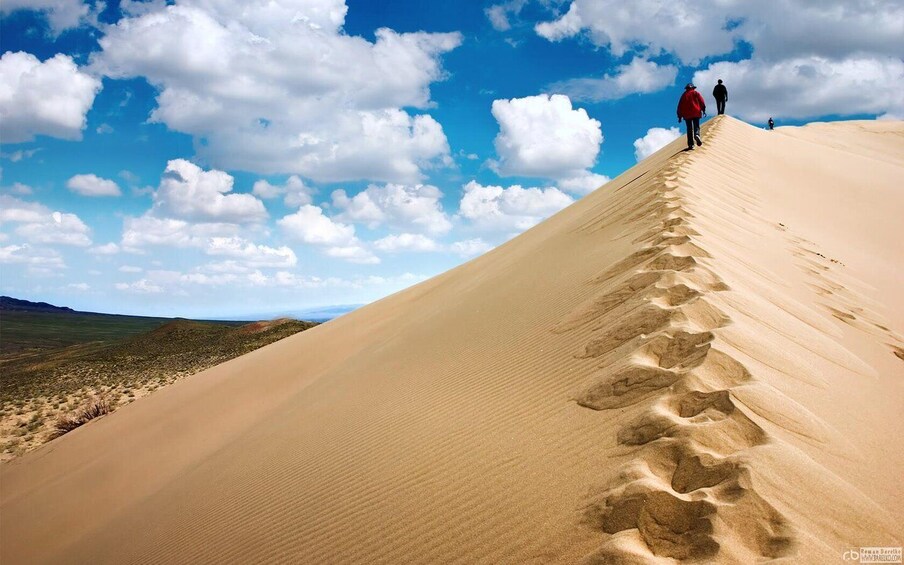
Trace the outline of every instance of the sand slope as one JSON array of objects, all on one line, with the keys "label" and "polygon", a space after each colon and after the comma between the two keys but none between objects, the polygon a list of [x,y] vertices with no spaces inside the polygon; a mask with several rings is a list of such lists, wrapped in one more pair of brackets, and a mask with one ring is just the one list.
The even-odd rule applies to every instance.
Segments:
[{"label": "sand slope", "polygon": [[677,141],[551,219],[479,259],[375,304],[197,375],[74,432],[0,469],[0,559],[4,564],[51,562],[545,563],[549,562],[668,563],[681,558],[742,564],[775,557],[802,563],[835,562],[852,546],[901,546],[904,379],[901,219],[904,215],[904,123],[848,122],[765,132],[724,116],[704,125],[704,148],[683,154]]}]

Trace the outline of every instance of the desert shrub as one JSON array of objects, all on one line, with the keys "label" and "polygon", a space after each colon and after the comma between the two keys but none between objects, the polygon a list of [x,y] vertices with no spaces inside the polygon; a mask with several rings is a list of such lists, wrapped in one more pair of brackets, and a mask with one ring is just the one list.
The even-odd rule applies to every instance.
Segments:
[{"label": "desert shrub", "polygon": [[85,422],[91,419],[104,415],[113,411],[114,407],[106,397],[97,397],[91,399],[79,412],[80,418]]},{"label": "desert shrub", "polygon": [[54,424],[54,428],[52,433],[53,437],[58,437],[84,424],[93,419],[113,411],[115,407],[106,397],[98,397],[92,399],[74,414],[69,414],[59,417]]}]

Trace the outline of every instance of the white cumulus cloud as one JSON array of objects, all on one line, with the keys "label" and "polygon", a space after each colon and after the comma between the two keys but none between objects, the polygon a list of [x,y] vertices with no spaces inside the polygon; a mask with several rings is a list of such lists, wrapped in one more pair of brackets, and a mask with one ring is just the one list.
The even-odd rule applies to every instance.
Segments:
[{"label": "white cumulus cloud", "polygon": [[287,235],[305,243],[320,245],[341,245],[351,242],[355,237],[355,231],[354,226],[336,222],[324,214],[322,209],[316,206],[308,205],[302,205],[298,211],[281,219],[277,222]]},{"label": "white cumulus cloud", "polygon": [[76,214],[53,212],[48,220],[37,223],[27,223],[16,229],[16,233],[29,241],[40,243],[70,245],[83,247],[91,245],[90,229]]},{"label": "white cumulus cloud", "polygon": [[618,99],[633,94],[654,92],[673,84],[679,69],[673,65],[660,65],[655,62],[636,57],[629,64],[618,66],[613,74],[607,74],[601,78],[587,78],[573,79],[553,84],[550,88],[552,91],[565,93],[575,100],[599,102],[597,101]]},{"label": "white cumulus cloud", "polygon": [[244,264],[251,267],[260,267],[283,268],[292,267],[297,264],[297,258],[293,250],[285,245],[277,248],[252,243],[239,237],[214,237],[210,239],[205,252],[212,256],[221,256],[239,260]]},{"label": "white cumulus cloud", "polygon": [[618,0],[573,0],[565,14],[555,20],[538,24],[535,29],[538,34],[553,42],[584,33],[597,45],[607,47],[616,57],[637,49],[652,54],[673,53],[686,63],[693,63],[705,57],[726,54],[733,50],[737,41],[745,41],[751,44],[759,56],[774,59],[807,55],[835,57],[862,51],[900,57],[904,24],[904,5],[895,0],[767,0],[756,2],[741,0],[701,0],[697,2],[625,2]]},{"label": "white cumulus cloud", "polygon": [[459,206],[459,216],[471,222],[478,228],[489,231],[523,231],[535,225],[544,219],[572,203],[572,198],[554,187],[544,188],[526,188],[516,185],[505,188],[500,186],[484,186],[472,180],[463,187],[464,193]]},{"label": "white cumulus cloud", "polygon": [[[244,238],[247,234],[267,232],[262,223],[268,217],[261,200],[250,194],[233,194],[234,178],[221,170],[205,170],[186,160],[176,159],[168,162],[157,190],[153,192],[153,207],[140,217],[124,217],[122,239],[110,252],[121,249],[133,253],[143,253],[142,248],[148,246],[167,246],[198,249],[209,255],[229,257],[245,264],[247,268],[263,266],[282,267],[295,264],[296,258],[293,251],[287,247],[272,247],[257,244]],[[94,253],[104,253],[100,248]]]},{"label": "white cumulus cloud", "polygon": [[528,0],[508,0],[510,1],[492,5],[485,9],[485,13],[493,28],[498,31],[506,31],[512,28],[509,17],[513,15],[517,16],[526,4]]},{"label": "white cumulus cloud", "polygon": [[79,174],[73,176],[68,180],[66,185],[71,191],[84,196],[121,196],[121,191],[117,183],[111,180],[102,178],[92,174]]},{"label": "white cumulus cloud", "polygon": [[644,136],[635,140],[633,144],[635,149],[635,158],[639,162],[681,136],[680,130],[677,127],[665,128],[654,127],[649,129]]},{"label": "white cumulus cloud", "polygon": [[39,203],[23,201],[7,195],[0,195],[0,224],[11,223],[18,224],[15,233],[29,242],[37,243],[70,245],[83,247],[91,245],[90,229],[77,215],[53,210]]},{"label": "white cumulus cloud", "polygon": [[397,33],[384,27],[375,31],[375,41],[346,34],[342,28],[347,8],[342,0],[233,1],[183,0],[177,4],[141,10],[109,27],[99,42],[103,50],[91,58],[95,71],[114,78],[144,77],[161,91],[150,119],[195,137],[198,155],[215,167],[269,174],[298,174],[320,182],[363,179],[414,183],[423,177],[422,169],[445,164],[450,160],[448,143],[440,124],[428,114],[412,114],[404,108],[425,109],[431,106],[429,86],[446,76],[439,59],[462,42],[459,33]]},{"label": "white cumulus cloud", "polygon": [[97,246],[89,250],[89,253],[100,255],[114,255],[120,253],[120,246],[113,242]]},{"label": "white cumulus cloud", "polygon": [[[554,42],[581,34],[618,57],[630,54],[646,58],[668,54],[693,67],[703,58],[729,55],[741,44],[753,48],[749,61],[712,63],[707,71],[697,71],[694,82],[710,89],[719,77],[724,79],[730,93],[729,112],[759,122],[773,115],[800,119],[831,114],[849,115],[858,113],[900,115],[901,76],[898,70],[904,48],[904,4],[897,0],[766,0],[754,2],[743,0],[701,0],[695,3],[605,0],[572,0],[561,17],[536,25],[536,33]],[[611,84],[570,81],[577,91]]]},{"label": "white cumulus cloud", "polygon": [[50,215],[51,211],[45,206],[36,202],[29,202],[6,195],[0,195],[0,224],[9,222],[18,223],[28,223],[44,221]]},{"label": "white cumulus cloud", "polygon": [[393,234],[377,240],[373,242],[373,247],[380,251],[393,253],[394,252],[410,251],[417,252],[429,252],[438,251],[442,248],[436,241],[422,234],[403,233],[397,235]]},{"label": "white cumulus cloud", "polygon": [[595,163],[603,138],[600,122],[589,117],[584,109],[575,109],[567,96],[542,94],[523,98],[494,100],[491,111],[499,124],[500,131],[494,141],[499,160],[491,164],[499,174],[505,176],[519,175],[552,178],[565,178],[578,176]]},{"label": "white cumulus cloud", "polygon": [[732,50],[736,33],[725,29],[727,13],[734,1],[704,0],[692,4],[684,2],[618,2],[614,0],[573,0],[567,11],[558,19],[537,24],[535,30],[541,36],[551,41],[557,41],[586,32],[596,45],[607,47],[614,54],[619,57],[641,44],[653,55],[668,52],[674,53],[685,62],[697,60],[705,56],[726,53]]},{"label": "white cumulus cloud", "polygon": [[356,235],[354,226],[335,221],[331,218],[323,214],[323,210],[317,206],[307,205],[302,205],[298,211],[277,221],[285,236],[294,240],[309,244],[323,247],[327,255],[353,262],[367,264],[378,263],[379,259],[366,249]]},{"label": "white cumulus cloud", "polygon": [[15,143],[33,140],[36,135],[45,135],[64,139],[81,139],[83,130],[86,126],[86,116],[101,86],[100,80],[81,71],[68,55],[59,54],[43,62],[33,55],[23,52],[5,52],[0,59],[0,135],[5,143]]},{"label": "white cumulus cloud", "polygon": [[581,195],[587,194],[599,188],[612,180],[607,176],[586,171],[574,176],[558,180],[557,187],[562,190],[571,193]]},{"label": "white cumulus cloud", "polygon": [[904,113],[904,61],[898,58],[853,57],[842,59],[830,59],[812,56],[789,59],[777,62],[755,59],[736,62],[718,62],[694,74],[695,84],[715,84],[717,79],[724,78],[729,88],[728,112],[750,121],[763,122],[770,118],[808,118],[830,114],[850,115],[863,114]]},{"label": "white cumulus cloud", "polygon": [[4,0],[0,5],[0,13],[5,14],[20,10],[30,10],[43,12],[46,16],[52,30],[56,34],[79,25],[89,15],[89,6],[81,0]]},{"label": "white cumulus cloud", "polygon": [[35,268],[42,271],[47,270],[56,270],[66,268],[65,262],[59,253],[53,250],[47,249],[37,249],[28,244],[16,245],[0,246],[0,263],[13,264],[21,264],[26,265],[30,268]]},{"label": "white cumulus cloud", "polygon": [[375,264],[380,263],[379,258],[357,242],[350,245],[342,246],[326,247],[325,252],[328,256],[348,261],[353,263],[366,264]]},{"label": "white cumulus cloud", "polygon": [[419,184],[414,185],[386,184],[382,186],[372,185],[352,197],[348,196],[344,190],[337,190],[332,193],[332,202],[334,207],[342,212],[336,216],[342,221],[363,223],[372,228],[385,224],[398,229],[426,232],[432,234],[445,234],[451,229],[452,225],[442,208],[441,201],[443,194],[436,186]]},{"label": "white cumulus cloud", "polygon": [[168,162],[157,191],[154,196],[153,214],[162,217],[177,218],[196,221],[210,221],[232,223],[246,223],[260,221],[266,219],[267,215],[262,202],[250,194],[228,194],[232,191],[234,180],[232,176],[222,171],[216,170],[205,171],[196,165],[183,159],[176,159]]},{"label": "white cumulus cloud", "polygon": [[284,185],[274,185],[263,179],[256,181],[253,187],[252,193],[262,199],[272,199],[284,194],[284,203],[290,207],[296,207],[307,204],[312,204],[312,197],[314,189],[306,185],[301,178],[296,175],[291,175]]},{"label": "white cumulus cloud", "polygon": [[129,251],[135,251],[145,246],[168,246],[205,248],[212,237],[232,237],[238,235],[240,229],[236,224],[222,223],[193,223],[183,220],[171,218],[159,218],[147,214],[139,217],[126,217],[123,221],[123,231],[121,243],[122,248]]},{"label": "white cumulus cloud", "polygon": [[746,2],[736,0],[726,4],[716,3],[715,10],[724,18],[731,18],[739,23],[736,34],[754,46],[757,57],[770,60],[780,60],[805,56],[818,56],[832,59],[867,53],[900,58],[904,48],[904,4],[896,0],[822,0],[815,2],[808,0],[770,0],[763,2]]}]

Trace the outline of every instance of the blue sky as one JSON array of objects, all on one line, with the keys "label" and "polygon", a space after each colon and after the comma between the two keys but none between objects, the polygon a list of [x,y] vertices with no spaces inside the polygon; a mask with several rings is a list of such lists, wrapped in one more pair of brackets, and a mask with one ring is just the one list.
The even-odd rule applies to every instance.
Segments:
[{"label": "blue sky", "polygon": [[678,135],[674,106],[685,82],[693,80],[708,99],[718,77],[729,87],[728,113],[759,126],[773,115],[780,126],[835,119],[901,119],[904,114],[904,9],[899,2],[834,0],[704,1],[698,3],[528,0],[445,3],[411,1],[299,0],[263,1],[215,0],[85,3],[74,0],[7,0],[0,8],[0,168],[0,293],[95,311],[198,317],[230,317],[262,312],[290,312],[324,305],[366,303],[448,269],[505,241],[613,178]]}]

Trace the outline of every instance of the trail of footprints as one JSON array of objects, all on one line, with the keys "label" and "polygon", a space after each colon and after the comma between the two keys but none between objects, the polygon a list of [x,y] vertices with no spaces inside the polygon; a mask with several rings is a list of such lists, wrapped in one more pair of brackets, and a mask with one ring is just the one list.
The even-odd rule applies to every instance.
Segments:
[{"label": "trail of footprints", "polygon": [[576,397],[579,405],[595,410],[616,410],[642,403],[646,407],[635,420],[626,422],[616,435],[619,443],[639,450],[585,509],[585,523],[612,536],[590,560],[602,563],[639,563],[652,556],[637,555],[620,542],[620,535],[639,536],[653,555],[682,560],[723,560],[718,539],[734,537],[758,558],[777,558],[793,552],[794,536],[790,525],[753,487],[745,452],[768,441],[767,434],[736,406],[730,390],[753,378],[741,363],[712,346],[717,330],[731,321],[706,298],[729,288],[700,260],[709,256],[696,242],[691,213],[682,207],[678,190],[676,163],[649,181],[662,188],[659,197],[650,200],[636,219],[654,219],[654,228],[643,238],[647,246],[595,279],[603,292],[562,321],[553,331],[564,332],[591,324],[593,331],[580,356],[599,360],[599,378]]},{"label": "trail of footprints", "polygon": [[839,260],[827,257],[819,251],[817,246],[814,242],[793,234],[788,227],[781,223],[776,227],[783,232],[799,269],[806,273],[811,280],[810,286],[821,298],[822,306],[837,319],[848,325],[882,340],[895,356],[904,361],[904,337],[892,330],[882,317],[868,307],[868,299],[863,295],[851,289],[850,286],[836,281],[837,271],[845,266]]}]

